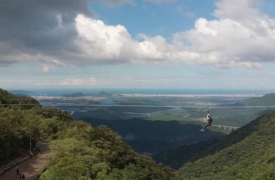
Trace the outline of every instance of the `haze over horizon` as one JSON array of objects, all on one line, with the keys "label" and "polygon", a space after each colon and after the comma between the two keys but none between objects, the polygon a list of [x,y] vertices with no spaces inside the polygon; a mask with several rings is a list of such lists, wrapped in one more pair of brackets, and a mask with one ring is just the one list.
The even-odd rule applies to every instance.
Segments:
[{"label": "haze over horizon", "polygon": [[0,0],[0,88],[7,89],[56,88],[128,88],[215,89],[275,89],[274,81],[275,77],[275,2],[270,0],[193,0],[139,0],[107,0],[57,1],[35,0],[18,1],[14,0]]}]

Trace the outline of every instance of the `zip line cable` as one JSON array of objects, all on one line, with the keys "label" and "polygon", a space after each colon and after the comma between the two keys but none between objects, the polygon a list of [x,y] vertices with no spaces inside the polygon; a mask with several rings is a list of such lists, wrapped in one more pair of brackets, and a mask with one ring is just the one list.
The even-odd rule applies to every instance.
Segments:
[{"label": "zip line cable", "polygon": [[198,108],[213,109],[222,108],[220,109],[227,108],[241,108],[245,109],[252,108],[275,108],[275,106],[226,106],[220,105],[214,106],[216,105],[211,106],[207,105],[196,105],[192,106],[188,105],[189,106],[181,105],[173,106],[175,105],[165,105],[167,106],[159,105],[130,105],[112,104],[108,105],[98,104],[92,104],[88,105],[80,104],[73,104],[75,105],[69,104],[52,104],[48,105],[38,104],[0,104],[0,106],[35,106],[54,107],[172,107],[191,108]]}]

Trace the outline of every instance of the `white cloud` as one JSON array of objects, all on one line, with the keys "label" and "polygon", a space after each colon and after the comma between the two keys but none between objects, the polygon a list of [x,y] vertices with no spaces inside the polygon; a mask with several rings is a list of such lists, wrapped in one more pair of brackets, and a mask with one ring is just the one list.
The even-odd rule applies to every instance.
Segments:
[{"label": "white cloud", "polygon": [[214,15],[218,18],[221,19],[225,19],[229,18],[233,20],[235,20],[239,22],[243,22],[248,21],[246,22],[252,21],[256,19],[259,17],[266,16],[260,12],[256,7],[257,6],[261,4],[262,0],[241,0],[243,1],[235,0],[220,0],[216,2],[217,9],[214,11]]},{"label": "white cloud", "polygon": [[[217,20],[209,20],[200,17],[196,22],[193,29],[174,34],[171,42],[160,36],[149,37],[143,34],[139,34],[140,40],[133,39],[123,25],[107,25],[103,21],[94,19],[86,13],[80,14],[82,8],[69,17],[75,17],[73,21],[66,21],[65,14],[49,15],[47,13],[47,18],[54,18],[57,25],[50,31],[45,31],[43,27],[40,33],[32,33],[29,37],[34,34],[47,33],[44,39],[51,38],[50,44],[45,41],[35,41],[40,45],[36,47],[31,38],[28,39],[29,46],[24,46],[23,40],[15,45],[0,41],[0,66],[5,66],[6,64],[20,62],[38,62],[43,66],[43,70],[47,72],[60,66],[73,66],[89,64],[145,63],[168,64],[172,63],[177,64],[184,63],[194,65],[211,65],[220,68],[231,68],[235,67],[250,68],[260,68],[264,62],[275,62],[275,48],[274,44],[275,36],[275,20],[263,13],[257,8],[261,1],[257,0],[221,0],[216,3],[217,8],[213,13]],[[66,29],[70,29],[67,33],[69,38],[62,37],[58,44],[53,40]],[[62,83],[67,84],[84,84],[84,82],[77,80],[69,80]],[[130,0],[113,0],[110,4],[130,3]],[[171,2],[168,0],[147,0],[156,3]],[[2,32],[8,33],[10,31],[6,30]],[[50,47],[55,44],[57,47]],[[35,28],[31,29],[35,32]]]},{"label": "white cloud", "polygon": [[121,25],[113,26],[106,25],[101,21],[88,18],[82,15],[78,15],[76,19],[76,26],[79,34],[79,38],[77,42],[82,48],[83,52],[91,58],[93,62],[110,63],[121,63],[129,61],[133,63],[140,63],[144,62],[155,63],[183,63],[195,65],[212,65],[219,68],[230,68],[234,67],[253,68],[258,68],[262,67],[261,63],[266,62],[275,62],[275,46],[273,46],[275,35],[275,20],[262,13],[254,7],[260,1],[256,0],[246,0],[242,1],[232,0],[222,0],[217,2],[217,8],[213,14],[219,19],[209,21],[203,18],[197,20],[193,29],[174,34],[172,43],[168,43],[164,37],[160,36],[149,37],[143,34],[140,34],[141,41],[134,40],[127,31],[125,27]]},{"label": "white cloud", "polygon": [[91,85],[96,86],[94,85],[99,85],[100,83],[96,78],[92,77],[88,80],[88,84]]},{"label": "white cloud", "polygon": [[171,3],[177,1],[175,0],[143,0],[146,1],[157,4],[167,3]]},{"label": "white cloud", "polygon": [[63,86],[87,86],[91,87],[89,86],[94,86],[98,85],[98,80],[96,78],[92,77],[88,79],[66,79],[60,82],[60,85]]},{"label": "white cloud", "polygon": [[[47,58],[46,63],[42,63],[43,68],[44,72],[50,72],[48,71],[53,70],[55,69],[59,66],[65,66],[65,63],[61,61],[54,59],[48,59]],[[45,62],[45,57],[44,60]]]},{"label": "white cloud", "polygon": [[100,85],[100,80],[94,77],[89,77],[91,78],[66,78],[62,80],[56,79],[46,79],[38,80],[34,79],[26,80],[19,79],[13,80],[15,79],[3,80],[5,79],[1,80],[0,78],[0,82],[6,84],[6,85],[10,85],[10,84],[16,87],[17,86],[19,87],[24,86],[28,87],[29,86],[39,86],[58,87],[62,87],[66,86],[71,87],[96,87]]},{"label": "white cloud", "polygon": [[84,80],[82,79],[64,79],[66,80],[62,81],[60,85],[65,86],[76,86],[83,85]]},{"label": "white cloud", "polygon": [[161,81],[162,82],[166,84],[167,83],[172,83],[179,82],[182,80],[179,78],[172,78],[170,79],[166,78],[162,78]]},{"label": "white cloud", "polygon": [[137,63],[146,62],[165,63],[171,61],[175,63],[183,60],[181,59],[190,59],[197,58],[199,55],[195,53],[179,49],[184,46],[176,46],[175,44],[171,44],[167,43],[165,38],[161,37],[162,36],[149,37],[143,34],[139,35],[142,41],[138,41],[133,39],[124,26],[120,25],[114,26],[110,26],[105,24],[101,21],[88,18],[83,15],[78,15],[76,19],[76,26],[79,34],[78,38],[76,42],[81,48],[84,55],[81,56],[86,59],[90,59],[95,63],[117,63],[128,62]]},{"label": "white cloud", "polygon": [[153,85],[170,84],[177,83],[181,81],[181,79],[179,78],[159,78],[145,77],[141,78],[129,76],[130,77],[125,77],[120,80],[122,83],[123,84],[128,85],[126,84],[131,84],[148,85]]},{"label": "white cloud", "polygon": [[32,86],[43,87],[111,87],[129,87],[129,85],[133,85],[139,87],[145,87],[149,85],[156,86],[160,86],[164,84],[169,84],[173,85],[176,83],[180,82],[182,80],[179,78],[163,78],[141,77],[137,77],[130,76],[126,77],[116,78],[114,79],[93,77],[87,78],[73,78],[55,79],[51,78],[39,80],[33,79],[28,80],[20,79],[0,79],[0,83],[2,83],[8,86],[20,87],[24,86],[28,87]]},{"label": "white cloud", "polygon": [[130,35],[124,27],[120,25],[114,26],[109,26],[105,25],[102,21],[88,18],[83,15],[78,15],[76,18],[76,28],[78,32],[78,38],[75,43],[81,48],[85,58],[93,60],[99,63],[103,60],[111,62],[112,61],[116,62],[125,60],[126,59],[121,59],[124,52],[120,51],[127,45],[131,45],[133,41]]},{"label": "white cloud", "polygon": [[113,7],[111,6],[116,6],[126,3],[131,4],[134,2],[131,0],[93,0],[93,2],[94,2],[107,5]]}]

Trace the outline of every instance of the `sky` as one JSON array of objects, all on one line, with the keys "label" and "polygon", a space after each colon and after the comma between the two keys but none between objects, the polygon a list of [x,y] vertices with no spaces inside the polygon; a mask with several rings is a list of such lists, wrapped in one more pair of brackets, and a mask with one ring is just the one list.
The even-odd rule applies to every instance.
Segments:
[{"label": "sky", "polygon": [[77,0],[26,0],[22,1],[14,0],[0,0],[0,89],[15,89],[98,88],[186,89],[275,89],[275,0],[269,0]]}]

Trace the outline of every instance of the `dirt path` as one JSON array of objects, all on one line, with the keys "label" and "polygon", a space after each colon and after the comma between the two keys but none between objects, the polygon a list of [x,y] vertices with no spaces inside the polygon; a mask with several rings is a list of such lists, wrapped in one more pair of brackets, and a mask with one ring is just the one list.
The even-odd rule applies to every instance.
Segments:
[{"label": "dirt path", "polygon": [[[32,158],[30,158],[27,160],[19,164],[19,169],[20,173],[24,172],[25,176],[25,180],[35,180],[42,172],[45,169],[49,162],[47,156],[49,152],[49,150],[48,143],[42,142],[38,142],[36,146],[37,147],[39,148],[41,152],[37,155]],[[16,173],[16,167],[10,169],[7,174],[4,174],[4,175],[0,177],[0,180],[18,180],[19,178],[17,174]]]}]

